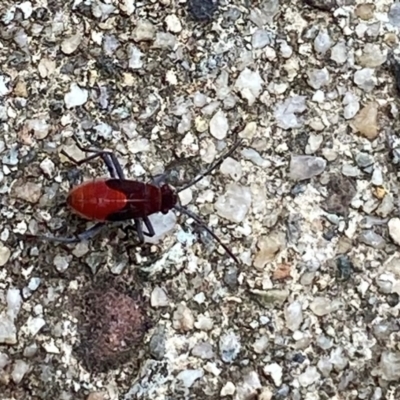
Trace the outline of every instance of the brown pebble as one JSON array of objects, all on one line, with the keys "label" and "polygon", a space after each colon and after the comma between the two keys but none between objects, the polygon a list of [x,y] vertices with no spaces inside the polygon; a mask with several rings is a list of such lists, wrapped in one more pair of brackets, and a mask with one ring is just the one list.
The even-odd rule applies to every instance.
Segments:
[{"label": "brown pebble", "polygon": [[104,392],[93,392],[88,395],[87,400],[106,400],[106,393]]},{"label": "brown pebble", "polygon": [[257,246],[259,249],[254,259],[253,266],[258,270],[263,270],[265,267],[265,265],[274,260],[279,253],[285,246],[286,242],[285,238],[283,234],[279,232],[274,232],[268,236],[264,236],[260,237],[257,243]]},{"label": "brown pebble", "polygon": [[370,140],[374,140],[378,136],[379,132],[377,120],[378,114],[378,104],[375,102],[369,102],[365,107],[360,110],[353,120],[350,125],[354,131],[359,133]]},{"label": "brown pebble", "polygon": [[391,47],[395,47],[398,43],[398,39],[396,34],[392,32],[391,32],[384,34],[384,39],[383,39],[386,44]]},{"label": "brown pebble", "polygon": [[27,89],[26,84],[22,79],[19,79],[16,84],[13,91],[14,95],[18,97],[26,98],[28,97],[28,93]]},{"label": "brown pebble", "polygon": [[279,264],[273,274],[273,280],[283,280],[290,277],[291,267],[291,265],[287,264]]},{"label": "brown pebble", "polygon": [[386,193],[386,191],[384,187],[377,187],[373,189],[373,193],[375,197],[379,199],[383,199],[385,197]]},{"label": "brown pebble", "polygon": [[374,4],[370,3],[362,3],[364,4],[359,4],[356,8],[355,12],[358,17],[363,20],[369,20],[374,16],[375,6]]},{"label": "brown pebble", "polygon": [[22,179],[15,181],[12,187],[11,192],[11,197],[19,199],[33,204],[38,202],[41,196],[42,189],[41,185],[33,182],[26,182]]}]

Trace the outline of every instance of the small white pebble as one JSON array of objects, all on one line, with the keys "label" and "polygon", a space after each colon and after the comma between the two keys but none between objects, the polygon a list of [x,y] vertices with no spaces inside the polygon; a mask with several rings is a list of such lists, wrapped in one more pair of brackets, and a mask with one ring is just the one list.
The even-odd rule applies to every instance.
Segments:
[{"label": "small white pebble", "polygon": [[13,231],[14,233],[25,234],[27,231],[27,225],[25,221],[22,221],[18,223]]},{"label": "small white pebble", "polygon": [[206,298],[204,293],[202,292],[201,292],[197,294],[193,297],[193,300],[197,302],[198,304],[202,304],[204,303]]},{"label": "small white pebble", "polygon": [[155,308],[161,307],[165,307],[169,305],[169,300],[167,295],[163,288],[158,287],[155,287],[151,294],[151,298],[150,303],[151,301],[151,306]]},{"label": "small white pebble", "polygon": [[231,396],[235,393],[236,389],[235,385],[232,382],[228,381],[221,390],[220,395],[223,397],[227,396]]},{"label": "small white pebble", "polygon": [[19,384],[23,379],[26,373],[28,372],[29,368],[29,364],[22,360],[16,360],[12,371],[11,374],[12,379],[15,384]]},{"label": "small white pebble", "polygon": [[210,132],[213,137],[219,140],[221,140],[225,138],[227,134],[229,129],[229,125],[228,120],[225,114],[222,110],[218,110],[211,119],[210,122]]},{"label": "small white pebble", "polygon": [[166,24],[167,26],[167,30],[173,33],[178,33],[182,31],[182,25],[179,19],[176,15],[172,14],[173,15],[168,15],[165,19]]},{"label": "small white pebble", "polygon": [[172,85],[176,85],[178,82],[176,74],[175,75],[174,71],[167,71],[166,76],[166,81],[170,84]]},{"label": "small white pebble", "polygon": [[276,387],[277,387],[281,386],[283,373],[282,368],[279,364],[275,363],[273,363],[264,367],[263,371],[265,375],[270,375],[273,380]]},{"label": "small white pebble", "polygon": [[65,94],[64,99],[65,104],[68,109],[75,107],[81,106],[87,102],[88,98],[88,91],[85,89],[83,89],[75,83],[72,83],[70,87],[70,91],[69,92]]},{"label": "small white pebble", "polygon": [[54,175],[55,167],[54,163],[52,162],[50,158],[46,158],[40,163],[40,167],[43,172],[46,176],[50,178],[51,177]]},{"label": "small white pebble", "polygon": [[192,201],[193,195],[191,188],[188,188],[180,192],[179,193],[180,204],[184,206],[190,203]]},{"label": "small white pebble", "polygon": [[3,267],[8,261],[11,255],[11,250],[7,247],[1,243],[0,244],[0,267]]},{"label": "small white pebble", "polygon": [[54,259],[53,262],[54,265],[58,272],[62,272],[61,273],[66,271],[69,265],[70,259],[69,261],[69,257],[67,257],[60,255],[57,254]]}]

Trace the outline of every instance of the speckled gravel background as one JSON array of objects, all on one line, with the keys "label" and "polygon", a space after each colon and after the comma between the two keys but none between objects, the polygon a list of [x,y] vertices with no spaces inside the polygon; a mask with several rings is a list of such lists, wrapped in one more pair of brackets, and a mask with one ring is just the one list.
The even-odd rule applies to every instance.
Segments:
[{"label": "speckled gravel background", "polygon": [[[216,4],[211,0],[172,1],[96,0],[35,0],[22,2],[2,0],[0,6],[0,181],[1,203],[0,236],[0,400],[23,399],[69,400],[198,399],[273,400],[363,399],[367,400],[400,399],[399,297],[400,291],[400,231],[398,165],[400,161],[397,82],[400,72],[397,61],[400,3],[384,0],[365,3],[360,0],[246,0]],[[191,220],[174,212],[152,217],[157,236],[143,246],[120,226],[109,226],[92,241],[69,246],[24,238],[23,234],[74,235],[90,225],[67,210],[64,203],[67,191],[82,179],[107,174],[100,161],[77,169],[60,151],[79,159],[85,157],[72,140],[73,134],[88,146],[115,150],[127,176],[146,181],[167,170],[169,182],[178,188],[198,175],[240,137],[244,144],[212,174],[180,195],[182,203],[201,215],[240,260],[239,266]]]}]

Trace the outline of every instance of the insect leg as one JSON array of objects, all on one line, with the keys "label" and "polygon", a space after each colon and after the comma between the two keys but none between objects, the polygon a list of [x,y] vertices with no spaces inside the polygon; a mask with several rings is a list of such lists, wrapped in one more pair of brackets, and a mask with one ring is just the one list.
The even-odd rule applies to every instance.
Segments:
[{"label": "insect leg", "polygon": [[143,231],[142,222],[140,219],[136,219],[135,217],[134,221],[135,225],[135,229],[138,235],[138,236],[140,243],[144,243],[144,235]]},{"label": "insect leg", "polygon": [[106,151],[99,151],[96,153],[90,156],[79,161],[70,156],[63,150],[62,149],[61,154],[62,154],[70,160],[70,161],[79,166],[92,160],[99,157],[102,158],[103,161],[107,167],[108,170],[112,178],[117,178],[116,169],[113,164],[112,159],[110,152]]},{"label": "insect leg", "polygon": [[133,220],[135,221],[134,222],[135,226],[129,225],[122,229],[125,233],[127,236],[128,232],[133,230],[138,235],[140,243],[144,243],[144,236],[153,237],[155,234],[153,227],[148,217],[144,217],[143,220],[149,232],[144,232],[143,229],[142,224],[142,220],[138,218]]},{"label": "insect leg", "polygon": [[95,158],[100,157],[102,158],[108,169],[110,174],[113,178],[117,177],[121,179],[125,179],[125,177],[121,166],[117,158],[113,152],[93,149],[83,147],[74,136],[74,140],[77,146],[82,152],[89,153],[96,153],[80,161],[75,160],[63,151],[62,152],[65,156],[77,165],[81,165]]},{"label": "insect leg", "polygon": [[48,241],[64,243],[76,243],[92,239],[96,234],[98,234],[105,224],[103,223],[98,223],[93,226],[85,231],[73,237],[59,237],[40,235],[23,235],[25,238],[32,239],[34,238]]},{"label": "insect leg", "polygon": [[155,232],[150,220],[148,217],[144,217],[143,220],[146,227],[148,231],[148,233],[143,233],[146,235],[150,237],[153,237],[155,234]]}]

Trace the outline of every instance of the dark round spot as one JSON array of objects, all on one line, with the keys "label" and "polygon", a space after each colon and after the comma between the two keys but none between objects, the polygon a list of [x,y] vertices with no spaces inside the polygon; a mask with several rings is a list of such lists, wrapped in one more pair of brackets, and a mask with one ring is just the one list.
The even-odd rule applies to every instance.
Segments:
[{"label": "dark round spot", "polygon": [[88,290],[84,296],[79,328],[81,339],[80,344],[76,351],[88,371],[104,372],[118,367],[131,359],[135,361],[135,357],[138,353],[138,349],[142,344],[143,337],[149,327],[149,322],[142,300],[138,294],[130,291],[121,281],[106,279]]},{"label": "dark round spot", "polygon": [[387,302],[389,306],[394,307],[399,303],[399,294],[397,293],[391,293],[387,295]]},{"label": "dark round spot", "polygon": [[336,260],[336,263],[338,271],[338,277],[343,280],[349,280],[354,269],[354,267],[351,261],[348,256],[344,255],[340,255]]},{"label": "dark round spot", "polygon": [[306,358],[303,354],[299,353],[298,353],[293,356],[293,362],[299,363],[299,364],[303,363]]},{"label": "dark round spot", "polygon": [[200,21],[209,21],[212,19],[213,15],[218,8],[218,0],[188,0],[188,10],[191,15],[195,20]]}]

